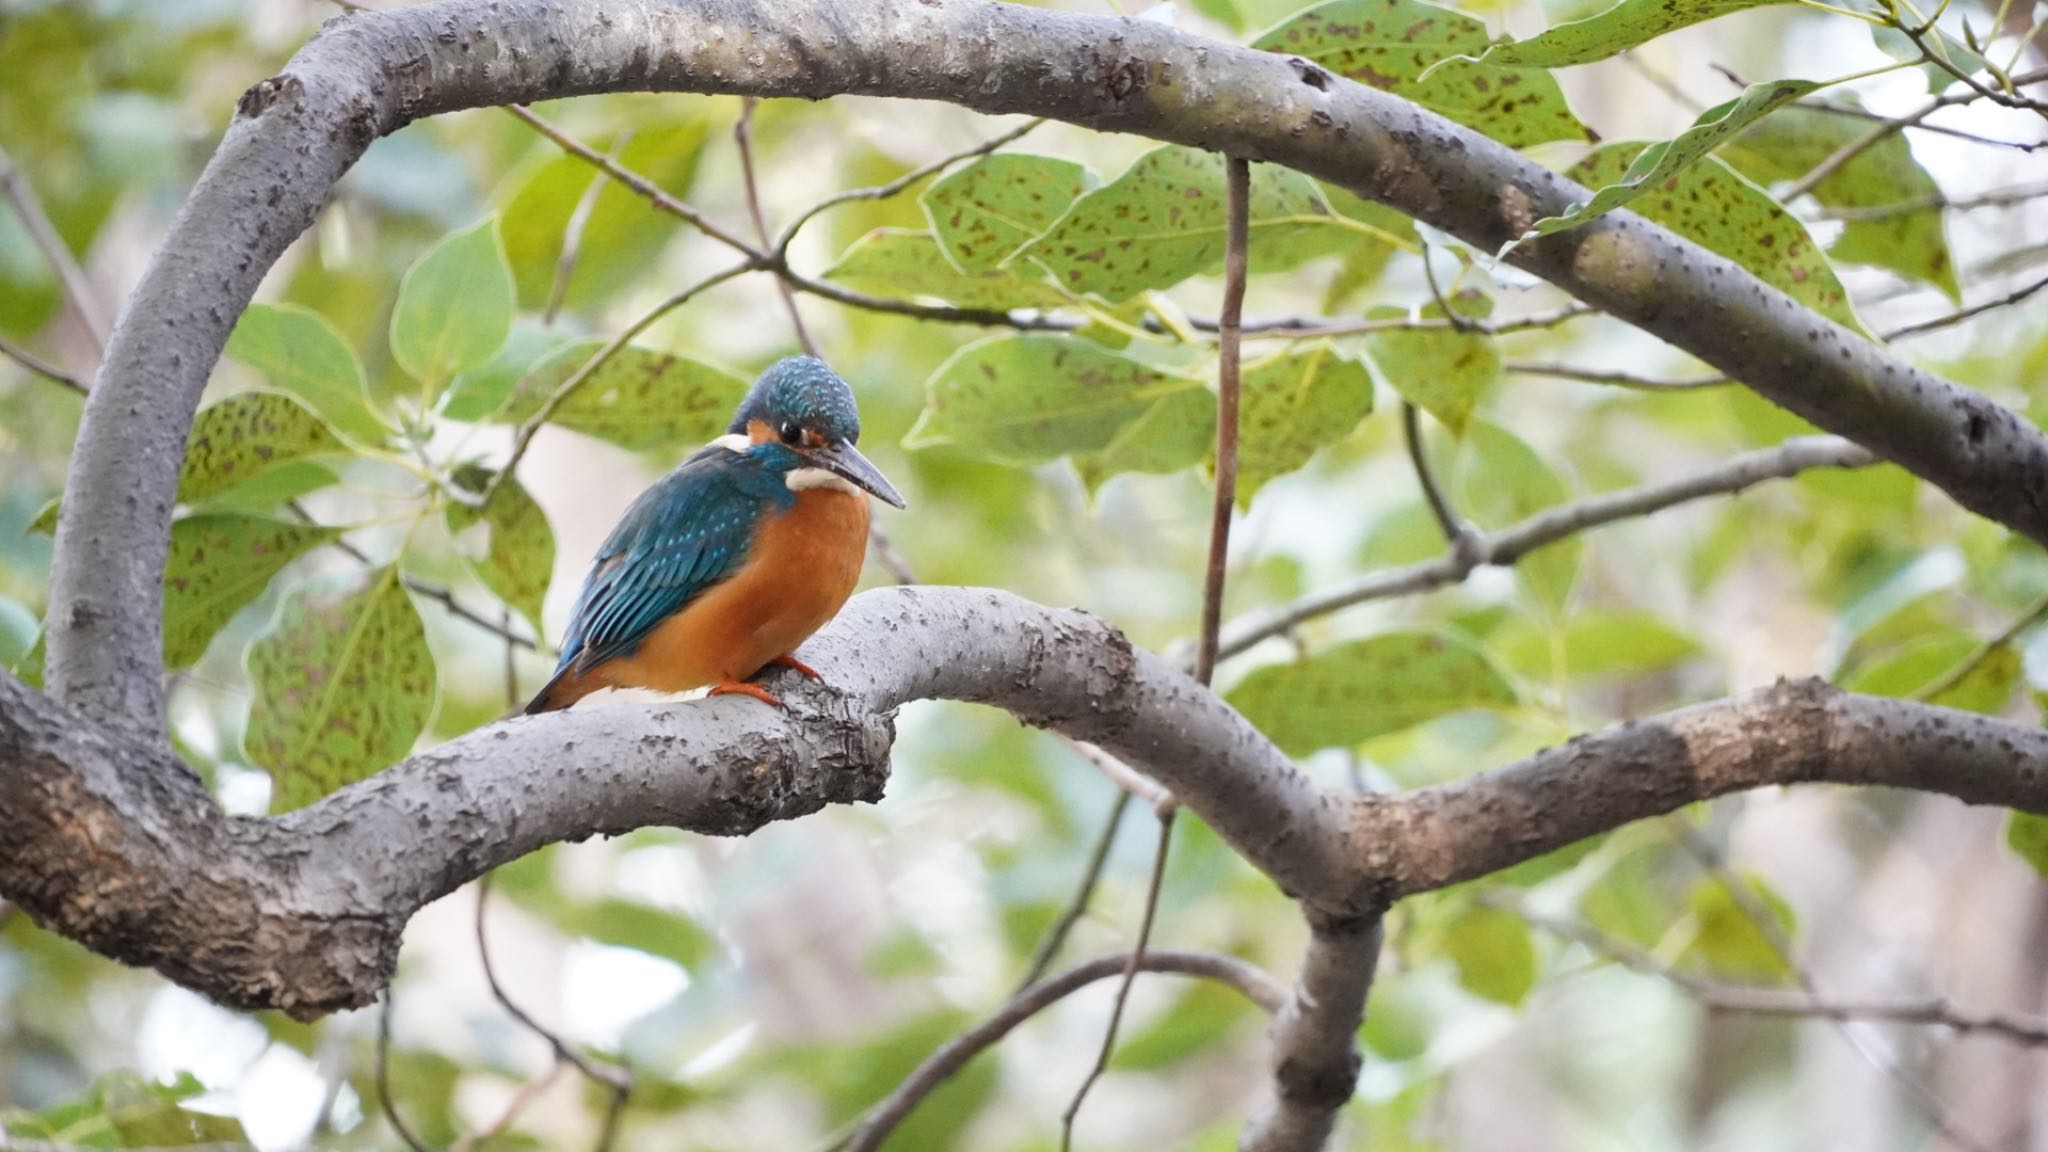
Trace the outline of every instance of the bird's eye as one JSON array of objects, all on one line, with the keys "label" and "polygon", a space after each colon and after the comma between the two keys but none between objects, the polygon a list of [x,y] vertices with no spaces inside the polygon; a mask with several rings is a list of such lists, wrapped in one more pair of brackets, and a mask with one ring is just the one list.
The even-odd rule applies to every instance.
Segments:
[{"label": "bird's eye", "polygon": [[796,446],[802,441],[802,429],[793,422],[784,421],[780,426],[778,431],[780,439],[785,445]]}]

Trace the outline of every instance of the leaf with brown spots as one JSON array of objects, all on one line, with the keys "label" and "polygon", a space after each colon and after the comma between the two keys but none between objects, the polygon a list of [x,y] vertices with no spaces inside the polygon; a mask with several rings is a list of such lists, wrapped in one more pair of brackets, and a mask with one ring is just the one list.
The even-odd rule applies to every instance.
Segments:
[{"label": "leaf with brown spots", "polygon": [[1627,0],[1589,17],[1558,25],[1529,39],[1493,45],[1480,59],[1485,63],[1499,66],[1554,68],[1585,64],[1607,59],[1673,31],[1741,11],[1795,0],[1645,0]]},{"label": "leaf with brown spots", "polygon": [[1078,197],[1097,186],[1099,179],[1086,166],[1066,159],[1021,153],[1000,153],[980,159],[943,177],[924,192],[920,201],[941,249],[957,268],[966,273],[990,273],[1052,225]]},{"label": "leaf with brown spots", "polygon": [[1750,85],[1741,96],[1702,113],[1690,128],[1671,140],[1651,143],[1639,151],[1618,179],[1599,185],[1592,199],[1578,203],[1562,215],[1538,220],[1526,235],[1546,235],[1574,227],[1632,201],[1670,179],[1768,114],[1816,90],[1820,86],[1809,81],[1783,80]]},{"label": "leaf with brown spots", "polygon": [[1290,755],[1301,756],[1329,747],[1349,747],[1378,736],[1398,732],[1452,713],[1477,709],[1505,710],[1519,702],[1513,686],[1479,649],[1452,633],[1404,631],[1387,633],[1334,646],[1294,662],[1264,666],[1251,672],[1227,694],[1230,703]]},{"label": "leaf with brown spots", "polygon": [[1254,40],[1253,47],[1303,57],[1337,74],[1405,98],[1517,148],[1554,140],[1586,140],[1590,133],[1570,110],[1555,79],[1540,69],[1502,67],[1459,57],[1479,57],[1492,42],[1484,22],[1472,16],[1416,0],[1333,0],[1297,14]]},{"label": "leaf with brown spots", "polygon": [[348,451],[320,418],[291,396],[267,392],[247,392],[231,396],[197,413],[189,438],[178,489],[178,501],[191,505],[297,460]]},{"label": "leaf with brown spots", "polygon": [[[1454,433],[1461,435],[1480,397],[1500,376],[1502,362],[1496,339],[1487,333],[1444,328],[1398,328],[1372,332],[1366,339],[1367,352],[1383,380],[1404,397],[1431,414]],[[1476,292],[1462,292],[1452,298],[1455,308],[1464,316],[1482,319],[1493,311],[1492,297]],[[1391,319],[1408,315],[1404,309],[1385,305],[1367,312],[1370,319]],[[1441,319],[1445,311],[1433,302],[1422,309],[1422,316]]]},{"label": "leaf with brown spots", "polygon": [[[723,432],[748,383],[718,368],[690,358],[629,345],[618,350],[555,409],[549,422],[638,451],[703,444]],[[520,382],[496,419],[509,422],[523,421],[537,411],[542,401],[584,366],[605,342],[594,339],[571,344],[552,355]]]},{"label": "leaf with brown spots", "polygon": [[[1159,370],[1079,338],[1036,334],[991,337],[961,349],[938,368],[927,383],[927,405],[903,443],[912,449],[950,443],[993,461],[1025,466],[1112,450],[1132,424],[1153,416],[1152,436],[1178,446],[1205,439],[1191,432],[1198,408],[1207,409],[1213,429],[1213,400],[1200,380]],[[1199,445],[1186,465],[1201,460]],[[1144,461],[1156,471],[1157,456]]]},{"label": "leaf with brown spots", "polygon": [[1042,271],[1013,266],[1009,271],[964,272],[948,261],[933,233],[879,228],[852,244],[823,277],[859,292],[896,299],[930,298],[963,307],[999,309],[1060,307],[1069,299],[1046,280]]},{"label": "leaf with brown spots", "polygon": [[[1115,304],[1146,291],[1170,287],[1218,265],[1224,253],[1225,207],[1224,158],[1207,151],[1169,145],[1145,153],[1113,183],[1082,196],[1054,226],[1012,260],[1035,262],[1049,270],[1064,289],[1077,294],[1094,293]],[[1287,266],[1290,248],[1306,233],[1328,238],[1334,214],[1315,183],[1305,176],[1269,165],[1253,165],[1249,217],[1253,271]]]},{"label": "leaf with brown spots", "polygon": [[[1733,261],[1815,311],[1858,331],[1862,330],[1837,275],[1802,223],[1763,191],[1716,158],[1708,157],[1651,188],[1629,205],[1633,211]],[[1599,147],[1564,173],[1578,183],[1596,187],[1619,179],[1641,147],[1641,142],[1622,142]]]},{"label": "leaf with brown spots", "polygon": [[[514,476],[507,476],[498,486],[489,503],[481,507],[450,501],[445,516],[449,531],[483,583],[505,603],[524,615],[539,630],[542,608],[551,578],[556,549],[555,538],[544,512]],[[488,489],[494,473],[478,465],[467,465],[455,471],[455,484],[474,494]],[[472,528],[482,525],[482,549],[464,546]]]},{"label": "leaf with brown spots", "polygon": [[[1960,303],[1960,286],[1945,231],[1945,216],[1937,206],[1849,221],[1828,249],[1835,261],[1883,267],[1909,279],[1930,284]],[[1761,183],[1798,180],[1841,148],[1867,134],[1871,127],[1866,121],[1813,108],[1792,107],[1764,120],[1720,149],[1719,156],[1739,172]],[[1926,203],[1942,190],[1916,158],[1904,134],[1896,133],[1864,151],[1814,187],[1811,194],[1823,205],[1836,208],[1873,208],[1896,204]],[[1845,97],[1840,104],[1857,107]]]},{"label": "leaf with brown spots", "polygon": [[1248,508],[1254,495],[1269,480],[1302,467],[1319,449],[1347,438],[1374,406],[1372,377],[1362,364],[1337,352],[1329,341],[1320,341],[1243,366],[1237,498],[1240,508]]},{"label": "leaf with brown spots", "polygon": [[433,712],[438,690],[437,672],[419,614],[402,585],[396,564],[373,571],[354,588],[328,592],[302,591],[284,604],[275,627],[251,646],[247,664],[254,695],[243,745],[250,760],[268,770],[274,782],[272,812],[299,807],[394,763],[408,752]]},{"label": "leaf with brown spots", "polygon": [[163,622],[163,657],[166,668],[183,668],[198,661],[214,636],[244,607],[261,594],[275,575],[299,556],[340,536],[339,528],[285,521],[237,513],[208,513],[185,517],[172,524],[164,581]]}]

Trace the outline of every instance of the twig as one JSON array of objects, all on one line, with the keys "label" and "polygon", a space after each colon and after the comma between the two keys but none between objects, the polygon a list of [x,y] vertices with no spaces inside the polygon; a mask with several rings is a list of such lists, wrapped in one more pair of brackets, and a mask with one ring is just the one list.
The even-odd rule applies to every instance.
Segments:
[{"label": "twig", "polygon": [[570,1067],[564,1060],[555,1059],[544,1074],[522,1084],[507,1103],[506,1107],[490,1124],[476,1132],[457,1141],[451,1148],[451,1152],[471,1152],[502,1135],[510,1126],[536,1099],[559,1079],[563,1069]]},{"label": "twig", "polygon": [[[771,242],[761,202],[752,146],[752,132],[753,118],[758,102],[753,96],[742,98],[742,111],[733,129],[735,143],[741,165],[747,208],[761,247],[766,250]],[[809,356],[818,357],[818,348],[807,329],[787,278],[778,276],[776,281],[777,291],[790,318],[798,342]]]},{"label": "twig", "polygon": [[[1292,339],[1363,334],[1395,330],[1453,329],[1489,335],[1501,335],[1514,332],[1555,327],[1577,318],[1598,313],[1598,309],[1574,302],[1553,310],[1495,321],[1461,315],[1441,317],[1392,317],[1343,322],[1297,317],[1247,321],[1241,327],[1247,337]],[[1215,331],[1218,323],[1200,318],[1191,318],[1190,324],[1199,331]]]},{"label": "twig", "polygon": [[650,201],[656,208],[682,219],[708,236],[751,258],[762,259],[765,255],[744,239],[718,225],[683,202],[671,196],[651,181],[578,141],[521,104],[504,105],[508,112],[531,126],[564,150],[594,165],[617,182]]},{"label": "twig", "polygon": [[1343,586],[1301,599],[1281,610],[1250,614],[1231,623],[1219,645],[1220,657],[1233,656],[1266,639],[1289,632],[1307,621],[1360,603],[1423,592],[1460,583],[1479,565],[1511,565],[1532,551],[1601,525],[1650,514],[1703,497],[1735,494],[1763,481],[1789,477],[1813,468],[1861,468],[1878,462],[1874,454],[1835,437],[1802,437],[1777,446],[1740,455],[1712,469],[1680,479],[1635,487],[1559,506],[1493,533],[1476,536],[1471,562],[1450,556],[1373,573]]},{"label": "twig", "polygon": [[1961,309],[1946,315],[1896,328],[1882,334],[1882,338],[1888,341],[1951,327],[1981,314],[2021,302],[2048,287],[2048,277],[2044,277],[1999,298]]},{"label": "twig", "polygon": [[869,545],[875,557],[890,574],[897,584],[906,586],[918,583],[915,572],[893,543],[892,539],[878,523],[871,520],[869,528]]},{"label": "twig", "polygon": [[1125,794],[1145,804],[1156,812],[1162,812],[1174,806],[1176,801],[1171,791],[1095,745],[1060,734],[1060,739],[1113,783]]},{"label": "twig", "polygon": [[1808,193],[1866,152],[1907,128],[1913,126],[1947,105],[1939,98],[1904,117],[1886,120],[1862,136],[1843,145],[1809,170],[1778,197],[1782,203],[1788,204]]},{"label": "twig", "polygon": [[478,878],[475,923],[475,935],[480,961],[491,995],[517,1022],[549,1044],[558,1062],[566,1062],[588,1079],[610,1091],[610,1100],[595,1148],[600,1152],[609,1149],[615,1139],[619,1120],[633,1086],[633,1077],[629,1068],[590,1060],[559,1036],[540,1024],[507,994],[498,980],[490,957],[486,929],[486,911],[491,875],[486,873]]},{"label": "twig", "polygon": [[103,352],[110,329],[106,319],[93,297],[90,283],[48,216],[28,179],[4,149],[0,147],[0,190],[9,200],[29,237],[53,268],[68,306],[97,352]]},{"label": "twig", "polygon": [[1849,222],[1886,219],[1896,216],[1928,211],[1968,211],[1982,208],[2017,206],[2048,197],[2048,185],[2007,189],[1954,200],[1940,191],[1921,197],[1887,204],[1858,207],[1821,207],[1815,214],[1816,218]]},{"label": "twig", "polygon": [[2023,631],[2048,615],[2048,593],[2043,593],[1995,635],[1981,644],[1960,662],[1912,694],[1911,699],[1922,702],[1929,702],[1955,686],[1971,674],[1997,651],[2013,641]]},{"label": "twig", "polygon": [[1021,994],[1042,978],[1064,944],[1072,929],[1086,913],[1132,797],[1130,791],[1119,788],[1106,821],[1091,851],[1073,895],[1036,946],[1014,994]]},{"label": "twig", "polygon": [[[579,255],[583,236],[599,199],[607,185],[608,170],[601,168],[579,199],[565,225],[561,250],[543,314],[543,325],[552,326],[557,318]],[[632,131],[629,127],[615,138],[608,160],[616,161],[632,137]]]},{"label": "twig", "polygon": [[814,218],[828,210],[850,202],[888,199],[900,194],[912,186],[960,161],[979,158],[1021,138],[1046,122],[1043,118],[1037,118],[970,148],[932,161],[881,185],[843,191],[823,199],[800,214],[785,230],[775,246],[776,254],[786,254],[798,233]]},{"label": "twig", "polygon": [[1260,968],[1232,956],[1202,951],[1158,950],[1143,954],[1112,955],[1086,962],[1016,994],[985,1022],[943,1044],[862,1119],[854,1133],[843,1145],[847,1152],[874,1152],[915,1107],[975,1056],[993,1046],[1023,1022],[1090,983],[1122,975],[1136,958],[1143,971],[1190,976],[1217,981],[1233,988],[1269,1015],[1280,1011],[1288,996],[1286,988]]},{"label": "twig", "polygon": [[1646,391],[1687,391],[1724,387],[1734,383],[1725,376],[1675,380],[1646,377],[1628,372],[1581,368],[1576,366],[1536,361],[1505,360],[1502,365],[1504,372],[1615,386],[1626,389]]},{"label": "twig", "polygon": [[378,1037],[376,1042],[374,1077],[381,1109],[387,1120],[406,1145],[414,1152],[431,1152],[428,1146],[417,1137],[403,1119],[390,1092],[389,1059],[391,1020],[393,1010],[395,981],[386,988],[383,1005],[379,1015]]},{"label": "twig", "polygon": [[1405,447],[1422,493],[1447,547],[1454,558],[1469,560],[1476,546],[1474,530],[1458,517],[1438,484],[1427,458],[1419,426],[1419,411],[1413,403],[1404,399],[1402,403],[1402,427]]},{"label": "twig", "polygon": [[33,374],[41,376],[61,385],[81,395],[89,394],[89,386],[79,378],[48,362],[0,335],[0,354],[12,359]]},{"label": "twig", "polygon": [[1511,913],[1541,931],[1581,944],[1593,952],[1632,971],[1661,979],[1710,1010],[1744,1014],[1814,1018],[1846,1022],[1880,1021],[1946,1028],[1959,1033],[1977,1033],[2025,1046],[2048,1046],[2048,1020],[2002,1013],[1978,1013],[1957,1008],[1943,997],[1896,1000],[1823,1000],[1756,987],[1723,984],[1666,966],[1641,948],[1580,922],[1547,916],[1531,909],[1526,902],[1494,889],[1479,896],[1481,903]]},{"label": "twig", "polygon": [[1241,375],[1241,328],[1248,264],[1249,163],[1234,156],[1227,161],[1227,200],[1225,284],[1219,319],[1219,344],[1217,425],[1215,449],[1216,469],[1202,611],[1194,678],[1205,686],[1211,680],[1216,659],[1227,565],[1229,538],[1236,496]]}]

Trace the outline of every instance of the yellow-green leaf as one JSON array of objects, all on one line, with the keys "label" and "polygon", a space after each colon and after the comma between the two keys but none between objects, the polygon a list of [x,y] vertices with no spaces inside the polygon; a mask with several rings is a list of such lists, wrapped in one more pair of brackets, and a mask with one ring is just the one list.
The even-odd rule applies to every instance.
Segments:
[{"label": "yellow-green leaf", "polygon": [[253,304],[242,314],[226,346],[226,354],[264,375],[273,386],[304,401],[341,434],[366,445],[382,444],[392,430],[369,406],[362,368],[344,337],[325,317],[302,306]]},{"label": "yellow-green leaf", "polygon": [[206,513],[183,518],[173,523],[164,578],[164,662],[168,668],[182,668],[199,660],[214,635],[241,609],[261,594],[272,578],[296,557],[341,535],[339,529],[236,513]]},{"label": "yellow-green leaf", "polygon": [[1478,905],[1468,905],[1443,926],[1443,950],[1457,968],[1460,984],[1478,996],[1511,1007],[1520,1003],[1534,986],[1538,973],[1538,955],[1528,927],[1520,920],[1505,911]]},{"label": "yellow-green leaf", "polygon": [[1361,364],[1337,352],[1327,340],[1243,366],[1239,435],[1239,475],[1237,495],[1240,506],[1248,507],[1257,491],[1269,480],[1303,466],[1317,450],[1347,438],[1373,407],[1372,377]]},{"label": "yellow-green leaf", "polygon": [[[638,451],[699,445],[723,433],[748,383],[721,369],[690,358],[629,345],[617,351],[558,406],[550,418],[554,424]],[[604,344],[591,339],[562,348],[521,381],[500,419],[522,421],[537,411],[543,401],[581,369]]]},{"label": "yellow-green leaf", "polygon": [[1540,69],[1502,67],[1454,57],[1478,56],[1489,48],[1491,36],[1482,20],[1418,0],[1333,0],[1294,15],[1253,42],[1255,48],[1300,56],[1342,76],[1394,93],[1517,148],[1547,141],[1588,139],[1587,130],[1571,112],[1555,79]]},{"label": "yellow-green leaf", "polygon": [[925,191],[920,201],[943,252],[959,270],[969,273],[990,273],[1052,225],[1080,196],[1099,182],[1086,166],[1061,158],[1019,153],[1004,153],[984,157],[945,176]]},{"label": "yellow-green leaf", "polygon": [[[1743,982],[1787,983],[1793,975],[1776,941],[1793,939],[1797,922],[1791,907],[1760,877],[1741,875],[1733,879],[1746,890],[1746,898],[1738,899],[1718,877],[1703,877],[1694,884],[1689,899],[1695,934],[1683,957],[1688,965]],[[1761,926],[1751,910],[1768,919]]]},{"label": "yellow-green leaf", "polygon": [[1481,58],[1486,64],[1546,69],[1579,65],[1606,59],[1648,42],[1667,33],[1736,12],[1794,0],[1690,0],[1682,5],[1667,0],[1626,0],[1589,17],[1559,25],[1528,39],[1493,45]]},{"label": "yellow-green leaf", "polygon": [[[1481,528],[1494,531],[1565,501],[1571,493],[1564,480],[1526,443],[1498,426],[1476,421],[1467,431],[1457,485],[1461,509]],[[1576,536],[1524,555],[1515,566],[1517,576],[1529,593],[1554,620],[1562,615],[1576,581],[1583,544]]]},{"label": "yellow-green leaf", "polygon": [[824,278],[863,293],[895,299],[931,298],[962,307],[1006,310],[1018,308],[1057,308],[1068,302],[1067,296],[1046,280],[1041,270],[1015,264],[1008,270],[964,272],[950,263],[931,233],[879,228],[852,244],[824,274]]},{"label": "yellow-green leaf", "polygon": [[2001,644],[1984,653],[1977,639],[1961,631],[1945,631],[1935,635],[1922,636],[1899,651],[1863,665],[1843,681],[1843,687],[1855,692],[1892,697],[1910,697],[1969,663],[1969,670],[1928,701],[1941,706],[1988,714],[2004,710],[2022,676],[2022,653],[2011,644]]},{"label": "yellow-green leaf", "polygon": [[276,393],[248,392],[233,395],[200,411],[193,424],[180,477],[178,500],[186,504],[196,503],[296,461],[347,450],[318,416],[291,397]]},{"label": "yellow-green leaf", "polygon": [[1507,708],[1518,702],[1514,689],[1481,651],[1452,633],[1403,631],[1387,633],[1334,646],[1294,662],[1257,668],[1228,693],[1228,700],[1290,755],[1303,755],[1325,747],[1346,747],[1462,710]]},{"label": "yellow-green leaf", "polygon": [[[469,531],[482,524],[482,547],[462,549],[483,583],[508,605],[523,614],[539,630],[543,603],[550,583],[556,548],[553,533],[544,513],[516,477],[508,476],[499,484],[489,503],[481,507],[450,501],[445,519],[459,546],[465,544]],[[478,494],[489,486],[493,473],[472,464],[456,471],[456,484]]]},{"label": "yellow-green leaf", "polygon": [[2044,879],[2048,879],[2048,816],[2016,810],[2008,812],[2004,838],[2009,848],[2036,870]]},{"label": "yellow-green leaf", "polygon": [[1700,653],[1697,641],[1672,627],[1654,614],[1638,610],[1592,610],[1573,613],[1558,631],[1524,618],[1507,621],[1488,637],[1488,647],[1508,666],[1527,679],[1549,682],[1560,660],[1563,672],[1575,681],[1622,676],[1637,676],[1674,666]]},{"label": "yellow-green leaf", "polygon": [[298,807],[393,764],[408,752],[434,710],[438,678],[422,623],[394,564],[372,572],[358,586],[338,591],[302,591],[285,602],[275,627],[251,646],[247,667],[255,694],[243,743],[250,761],[269,770],[274,783],[273,812]]},{"label": "yellow-green leaf", "polygon": [[466,230],[452,234],[432,247],[409,269],[401,283],[389,330],[393,359],[433,398],[459,374],[487,363],[505,340],[511,326],[515,306],[513,284],[493,216]]},{"label": "yellow-green leaf", "polygon": [[[1392,328],[1369,333],[1366,342],[1368,352],[1383,381],[1404,397],[1432,415],[1455,434],[1462,435],[1481,395],[1500,377],[1502,362],[1496,339],[1488,333],[1445,328]],[[1479,320],[1491,314],[1492,297],[1467,291],[1451,298],[1450,304],[1462,315]],[[1406,310],[1384,305],[1367,312],[1371,319],[1395,319],[1407,315]],[[1425,318],[1442,319],[1445,309],[1432,301],[1421,313]]]}]

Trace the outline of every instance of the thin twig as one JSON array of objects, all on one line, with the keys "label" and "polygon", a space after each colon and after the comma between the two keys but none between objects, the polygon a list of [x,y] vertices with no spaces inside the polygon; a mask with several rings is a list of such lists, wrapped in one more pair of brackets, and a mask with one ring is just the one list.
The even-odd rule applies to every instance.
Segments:
[{"label": "thin twig", "polygon": [[1209,684],[1215,666],[1227,567],[1229,537],[1236,497],[1241,376],[1241,327],[1248,266],[1249,162],[1234,156],[1227,161],[1227,199],[1225,283],[1219,318],[1219,344],[1217,424],[1215,447],[1216,470],[1199,639],[1193,676],[1200,684]]},{"label": "thin twig", "polygon": [[1882,338],[1888,341],[1948,328],[1987,312],[2021,302],[2048,287],[2048,277],[2044,277],[1996,299],[1961,309],[1946,315],[1896,328],[1882,334]]},{"label": "thin twig", "polygon": [[[561,250],[543,314],[543,325],[552,326],[557,318],[579,255],[583,237],[598,201],[607,185],[608,170],[601,167],[579,199],[565,225]],[[629,127],[620,133],[614,141],[608,159],[615,162],[633,136]]]},{"label": "thin twig", "polygon": [[[852,1136],[841,1145],[848,1152],[873,1152],[920,1103],[975,1056],[996,1044],[1023,1022],[1090,983],[1122,975],[1137,954],[1105,956],[1077,966],[1016,994],[985,1022],[945,1043],[862,1118]],[[1236,990],[1269,1015],[1281,1010],[1289,992],[1279,981],[1254,965],[1228,955],[1199,951],[1157,950],[1144,954],[1139,962],[1143,971],[1190,976],[1217,981]]]},{"label": "thin twig", "polygon": [[[1521,331],[1553,328],[1577,318],[1598,313],[1598,309],[1574,302],[1552,310],[1494,321],[1469,316],[1423,317],[1403,316],[1341,322],[1313,318],[1293,317],[1248,321],[1241,326],[1246,337],[1294,339],[1365,334],[1382,331],[1452,329],[1489,335],[1500,335]],[[1199,331],[1215,331],[1217,322],[1191,317],[1190,325]]]},{"label": "thin twig", "polygon": [[1405,447],[1422,493],[1447,547],[1453,556],[1468,559],[1476,546],[1474,530],[1455,513],[1437,481],[1428,460],[1419,425],[1419,410],[1413,403],[1404,399],[1402,403],[1402,428]]},{"label": "thin twig", "polygon": [[1046,122],[1043,118],[1037,118],[972,147],[934,160],[881,185],[842,191],[817,202],[800,214],[785,230],[775,246],[776,254],[786,254],[798,233],[812,220],[823,212],[847,203],[892,198],[927,178],[961,161],[979,158],[1021,138]]},{"label": "thin twig", "polygon": [[93,295],[89,281],[46,213],[31,183],[4,149],[0,147],[0,190],[9,200],[29,237],[52,267],[67,305],[97,352],[103,352],[110,328]]},{"label": "thin twig", "polygon": [[[741,165],[747,208],[760,245],[765,251],[771,242],[764,212],[762,207],[752,145],[753,118],[758,102],[753,96],[742,98],[742,111],[734,126],[733,135]],[[819,355],[818,348],[806,326],[787,278],[778,276],[776,280],[777,292],[791,321],[798,343],[813,358]]]},{"label": "thin twig", "polygon": [[894,545],[893,540],[877,522],[871,520],[869,528],[869,545],[875,557],[889,573],[898,585],[907,586],[919,583],[915,574],[908,561]]},{"label": "thin twig", "polygon": [[459,1140],[451,1148],[451,1152],[472,1152],[494,1140],[505,1132],[518,1117],[544,1092],[558,1080],[564,1069],[570,1067],[564,1060],[555,1059],[544,1074],[522,1084],[514,1093],[501,1113],[488,1125],[474,1133]]},{"label": "thin twig", "polygon": [[379,1105],[387,1120],[406,1145],[414,1152],[431,1152],[430,1148],[414,1133],[403,1119],[390,1092],[389,1059],[391,1020],[394,1009],[393,985],[387,985],[380,1015],[375,1055],[374,1078],[379,1098]]},{"label": "thin twig", "polygon": [[2009,644],[2022,632],[2048,615],[2048,593],[2043,593],[1995,635],[1981,644],[1960,662],[1912,694],[1911,699],[1922,702],[1929,702],[1954,687],[1971,674],[1997,651]]},{"label": "thin twig", "polygon": [[1735,382],[1724,376],[1674,380],[1648,377],[1626,372],[1583,368],[1570,365],[1533,361],[1505,360],[1501,368],[1509,373],[1570,380],[1607,385],[1633,390],[1665,392],[1698,390],[1725,387]]},{"label": "thin twig", "polygon": [[43,377],[82,395],[89,394],[89,386],[79,378],[48,362],[0,335],[0,354],[12,359],[33,374]]},{"label": "thin twig", "polygon": [[1068,902],[1036,946],[1015,992],[1021,994],[1041,979],[1063,946],[1072,929],[1086,913],[1132,798],[1130,791],[1119,788],[1108,816],[1084,866],[1081,878]]},{"label": "thin twig", "polygon": [[1903,117],[1884,121],[1862,136],[1843,145],[1809,170],[1778,197],[1781,202],[1787,204],[1814,190],[1817,186],[1837,173],[1861,155],[1946,106],[1938,99]]},{"label": "thin twig", "polygon": [[549,1044],[557,1060],[572,1065],[586,1078],[608,1090],[610,1099],[596,1146],[597,1152],[604,1152],[613,1144],[624,1105],[633,1088],[633,1075],[626,1067],[591,1060],[556,1034],[539,1023],[507,994],[497,978],[491,958],[486,931],[486,912],[491,876],[486,873],[477,880],[475,935],[479,957],[488,988],[494,998],[517,1022]]},{"label": "thin twig", "polygon": [[1471,563],[1449,556],[1370,574],[1349,584],[1304,598],[1282,609],[1249,614],[1226,626],[1218,655],[1229,658],[1266,639],[1286,633],[1308,621],[1360,603],[1424,592],[1460,583],[1481,565],[1509,566],[1534,550],[1603,525],[1655,513],[1678,504],[1712,496],[1731,495],[1768,480],[1786,478],[1814,468],[1858,468],[1877,463],[1877,457],[1852,443],[1834,437],[1803,437],[1774,447],[1740,455],[1699,474],[1609,493],[1553,508],[1493,533],[1476,536]]},{"label": "thin twig", "polygon": [[1953,200],[1940,191],[1922,197],[1885,204],[1859,207],[1823,206],[1815,212],[1815,218],[1850,222],[1887,219],[1892,217],[1930,211],[1969,211],[1983,208],[2018,206],[2048,197],[2048,184],[2007,189]]},{"label": "thin twig", "polygon": [[682,219],[708,236],[751,258],[760,259],[766,255],[736,234],[722,227],[640,175],[575,139],[522,104],[504,105],[510,113],[531,126],[564,150],[594,165],[617,182],[651,202],[654,207]]}]

